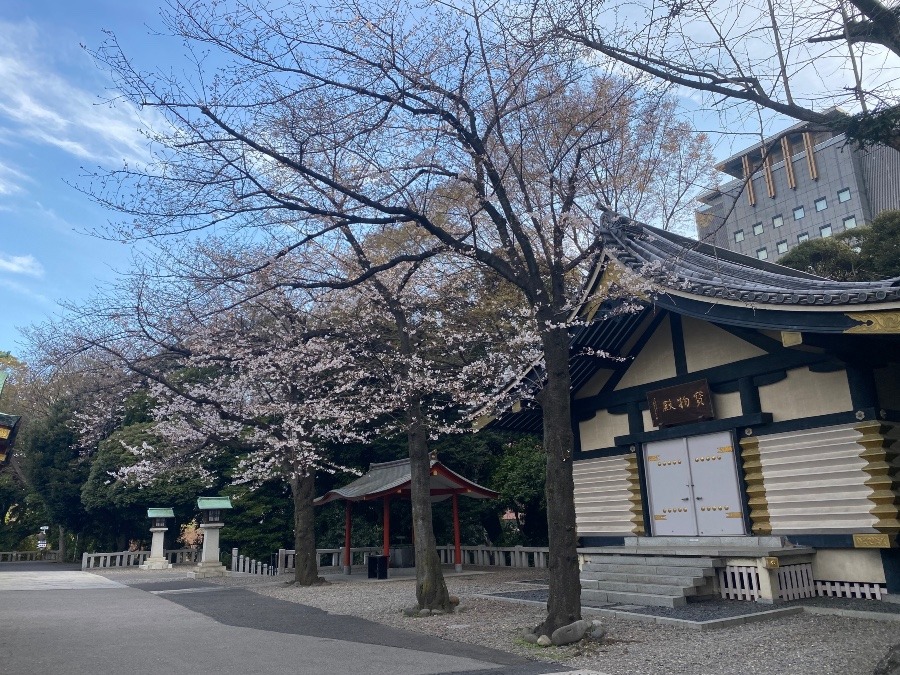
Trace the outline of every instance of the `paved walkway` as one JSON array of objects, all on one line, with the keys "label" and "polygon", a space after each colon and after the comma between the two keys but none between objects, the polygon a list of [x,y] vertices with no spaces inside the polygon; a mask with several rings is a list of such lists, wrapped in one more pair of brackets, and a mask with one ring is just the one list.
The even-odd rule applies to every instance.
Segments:
[{"label": "paved walkway", "polygon": [[355,617],[333,615],[321,610],[264,596],[236,587],[226,587],[189,579],[162,578],[148,571],[121,583],[97,575],[48,564],[0,563],[0,606],[4,609],[0,628],[0,673],[14,675],[38,672],[43,675],[189,672],[193,675],[232,673],[287,673],[316,674],[355,673],[405,675],[449,674],[534,675],[574,671],[553,664],[530,662],[508,653],[391,628]]}]

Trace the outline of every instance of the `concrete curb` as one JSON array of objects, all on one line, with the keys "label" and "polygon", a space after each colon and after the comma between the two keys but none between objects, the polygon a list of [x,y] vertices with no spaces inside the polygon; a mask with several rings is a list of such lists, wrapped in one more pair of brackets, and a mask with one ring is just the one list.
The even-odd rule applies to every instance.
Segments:
[{"label": "concrete curb", "polygon": [[[807,606],[794,606],[705,621],[699,621],[632,612],[622,610],[583,606],[582,613],[587,614],[612,617],[639,622],[678,626],[703,631],[719,629],[804,613],[893,622],[900,622],[900,614]],[[471,597],[476,597],[526,605],[545,606],[545,601],[511,598],[487,594],[477,594]]]}]

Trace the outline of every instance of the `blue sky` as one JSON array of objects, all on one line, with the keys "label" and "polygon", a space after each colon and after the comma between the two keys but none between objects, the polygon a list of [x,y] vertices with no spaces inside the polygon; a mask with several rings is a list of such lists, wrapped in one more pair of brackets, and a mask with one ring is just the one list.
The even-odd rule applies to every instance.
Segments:
[{"label": "blue sky", "polygon": [[101,29],[111,29],[139,60],[152,59],[159,40],[150,36],[148,26],[159,27],[158,2],[109,0],[4,0],[0,5],[0,318],[0,350],[18,351],[19,328],[42,320],[57,311],[57,301],[64,298],[81,299],[89,297],[93,288],[129,265],[129,247],[82,234],[106,222],[112,216],[67,184],[79,182],[80,168],[117,167],[125,160],[141,159],[147,148],[138,130],[142,124],[140,112],[122,103],[113,108],[101,101],[109,94],[110,81],[79,45],[97,46],[105,39]]},{"label": "blue sky", "polygon": [[[86,301],[96,286],[114,279],[115,271],[129,268],[130,247],[103,240],[85,234],[116,218],[69,185],[81,182],[82,169],[119,168],[125,160],[134,165],[146,158],[147,148],[139,130],[148,118],[123,101],[112,107],[103,101],[113,94],[110,80],[80,45],[96,48],[105,40],[104,29],[114,32],[128,54],[139,64],[147,68],[178,57],[182,50],[168,38],[152,34],[161,29],[159,11],[165,0],[0,0],[0,349],[20,353],[18,328],[41,322],[58,312],[58,300]],[[724,128],[739,130],[712,115],[701,115],[694,123],[708,131]],[[716,154],[723,158],[750,140],[737,134],[718,146]],[[682,105],[696,113],[698,107],[688,94]],[[788,125],[783,120],[776,128]]]}]

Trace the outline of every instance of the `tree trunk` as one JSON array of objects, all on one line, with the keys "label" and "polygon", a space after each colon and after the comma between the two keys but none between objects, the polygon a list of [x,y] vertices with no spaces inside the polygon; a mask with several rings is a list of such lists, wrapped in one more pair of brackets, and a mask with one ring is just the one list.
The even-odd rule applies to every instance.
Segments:
[{"label": "tree trunk", "polygon": [[294,505],[295,583],[304,586],[314,585],[319,582],[314,529],[314,508],[313,504],[315,485],[314,473],[310,470],[307,475],[299,477],[292,477],[290,482]]},{"label": "tree trunk", "polygon": [[432,508],[430,497],[430,460],[427,443],[427,431],[425,427],[420,400],[414,399],[410,403],[407,415],[408,423],[408,440],[411,476],[411,494],[413,525],[415,543],[416,587],[416,597],[419,608],[450,610],[449,595],[442,571],[433,529]]},{"label": "tree trunk", "polygon": [[549,545],[549,584],[548,617],[538,628],[536,633],[550,635],[555,629],[581,619],[579,566],[577,557],[572,456],[574,441],[571,418],[569,358],[569,337],[566,328],[548,330],[542,337],[546,368],[546,384],[540,395],[544,430],[544,447],[547,457],[545,491],[546,495]]},{"label": "tree trunk", "polygon": [[57,562],[65,562],[66,547],[65,542],[65,531],[64,527],[60,525],[58,528],[59,541],[58,542],[58,553]]}]

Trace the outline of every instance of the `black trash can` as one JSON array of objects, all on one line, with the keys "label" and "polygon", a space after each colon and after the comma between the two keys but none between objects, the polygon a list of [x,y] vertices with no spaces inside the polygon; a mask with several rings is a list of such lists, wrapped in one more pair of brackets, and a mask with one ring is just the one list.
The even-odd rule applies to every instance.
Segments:
[{"label": "black trash can", "polygon": [[389,556],[381,555],[369,555],[368,560],[368,578],[387,579],[388,577],[388,566]]}]

